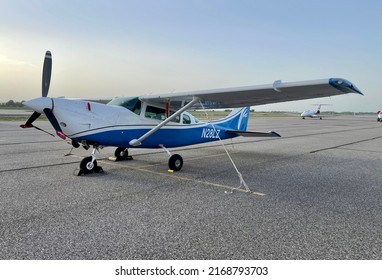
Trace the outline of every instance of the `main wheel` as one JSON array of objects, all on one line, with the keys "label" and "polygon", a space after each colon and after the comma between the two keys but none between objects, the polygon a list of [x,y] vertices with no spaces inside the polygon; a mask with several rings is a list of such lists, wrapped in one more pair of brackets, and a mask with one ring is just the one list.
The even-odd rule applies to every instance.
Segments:
[{"label": "main wheel", "polygon": [[80,169],[85,173],[91,173],[95,171],[97,167],[97,162],[95,159],[93,163],[92,162],[92,156],[90,156],[83,159],[80,164]]},{"label": "main wheel", "polygon": [[76,148],[80,147],[80,144],[76,141],[72,139],[71,143],[74,148]]},{"label": "main wheel", "polygon": [[181,169],[183,165],[183,161],[182,157],[178,154],[175,154],[170,157],[168,165],[169,165],[169,169],[174,170],[172,171],[177,171],[181,170]]},{"label": "main wheel", "polygon": [[114,154],[117,160],[117,161],[126,160],[128,157],[128,149],[123,147],[119,147],[116,149]]}]

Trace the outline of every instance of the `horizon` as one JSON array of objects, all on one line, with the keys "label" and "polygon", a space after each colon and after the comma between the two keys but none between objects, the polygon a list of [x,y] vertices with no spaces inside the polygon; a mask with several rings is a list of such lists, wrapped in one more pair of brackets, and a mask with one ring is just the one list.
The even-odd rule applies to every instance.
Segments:
[{"label": "horizon", "polygon": [[[0,110],[15,109],[24,109],[24,108],[28,110],[33,111],[32,109],[25,105],[9,106],[6,105],[7,102],[13,101],[16,103],[20,104],[26,100],[19,101],[11,100],[9,100],[6,102],[0,101]],[[294,113],[298,114],[302,113],[302,111],[280,110],[258,110],[255,108],[260,106],[250,106],[250,112],[261,113],[267,113],[265,112],[274,113]],[[339,111],[327,110],[321,109],[320,111],[322,112],[340,114],[354,113],[355,114],[375,114],[378,112],[366,111]],[[228,108],[224,109],[208,109],[205,111],[229,111],[233,109],[234,108]],[[196,111],[201,111],[201,109],[190,109],[189,112]],[[93,102],[98,102],[106,99],[100,99],[98,100],[93,100]],[[308,108],[304,110],[314,109],[313,105],[312,103],[312,107]]]}]

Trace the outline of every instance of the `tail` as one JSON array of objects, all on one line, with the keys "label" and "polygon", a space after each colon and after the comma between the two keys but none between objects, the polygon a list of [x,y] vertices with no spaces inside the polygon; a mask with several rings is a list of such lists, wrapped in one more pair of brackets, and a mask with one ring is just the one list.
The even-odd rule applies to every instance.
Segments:
[{"label": "tail", "polygon": [[248,120],[249,120],[250,107],[245,107],[241,108],[235,109],[224,119],[213,123],[220,128],[223,133],[221,133],[228,138],[239,136],[250,137],[280,137],[280,135],[274,131],[264,132],[257,132],[247,131]]},{"label": "tail", "polygon": [[225,118],[221,120],[214,122],[214,124],[226,130],[234,130],[245,131],[247,128],[248,121],[249,119],[250,107],[242,107],[244,108],[239,108],[233,109],[229,115]]},{"label": "tail", "polygon": [[320,109],[322,104],[319,104],[316,111],[316,114],[320,114]]}]

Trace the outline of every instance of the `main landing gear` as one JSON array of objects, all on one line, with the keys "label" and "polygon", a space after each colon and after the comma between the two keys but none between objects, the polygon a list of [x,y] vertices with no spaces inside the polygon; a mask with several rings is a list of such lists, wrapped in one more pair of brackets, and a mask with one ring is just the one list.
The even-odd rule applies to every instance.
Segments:
[{"label": "main landing gear", "polygon": [[176,171],[180,171],[183,165],[183,161],[182,157],[178,154],[173,154],[175,155],[170,156],[168,164],[170,170]]},{"label": "main landing gear", "polygon": [[114,156],[115,154],[115,160],[118,161],[124,161],[122,160],[132,159],[130,155],[130,158],[129,158],[128,149],[124,147],[118,147],[115,151]]},{"label": "main landing gear", "polygon": [[[174,154],[172,155],[169,150],[162,145],[159,146],[170,156],[168,163],[169,170],[174,171],[180,171],[183,165],[183,158],[178,154]],[[134,159],[129,155],[128,150],[128,148],[122,147],[118,147],[115,151],[114,155],[115,157],[108,159],[115,161],[119,161],[130,160]]]},{"label": "main landing gear", "polygon": [[169,170],[170,171],[180,171],[183,165],[183,158],[178,154],[174,154],[172,155],[170,151],[165,147],[163,145],[159,145],[170,157],[168,162]]},{"label": "main landing gear", "polygon": [[[169,150],[162,145],[159,146],[170,156],[168,163],[169,170],[174,171],[180,171],[183,165],[183,158],[178,154],[174,154],[172,155]],[[131,160],[133,159],[130,155],[129,157],[128,148],[122,147],[118,147],[115,151],[114,155],[115,157],[109,159],[116,161]]]}]

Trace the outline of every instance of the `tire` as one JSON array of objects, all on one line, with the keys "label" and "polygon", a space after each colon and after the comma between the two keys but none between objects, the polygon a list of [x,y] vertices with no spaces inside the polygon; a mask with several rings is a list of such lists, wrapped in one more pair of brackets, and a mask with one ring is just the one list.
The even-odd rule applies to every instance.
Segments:
[{"label": "tire", "polygon": [[79,148],[80,146],[80,144],[76,141],[72,140],[71,143],[74,148]]},{"label": "tire", "polygon": [[169,169],[174,170],[172,171],[177,171],[181,170],[181,169],[183,165],[183,161],[182,157],[178,154],[175,154],[170,157],[168,165],[169,165]]},{"label": "tire", "polygon": [[97,167],[97,162],[95,159],[92,165],[91,163],[92,159],[92,156],[90,156],[83,159],[80,164],[80,169],[86,174],[91,173],[95,171]]},{"label": "tire", "polygon": [[119,147],[116,149],[114,154],[117,160],[117,161],[126,160],[128,157],[128,149],[123,147]]}]

